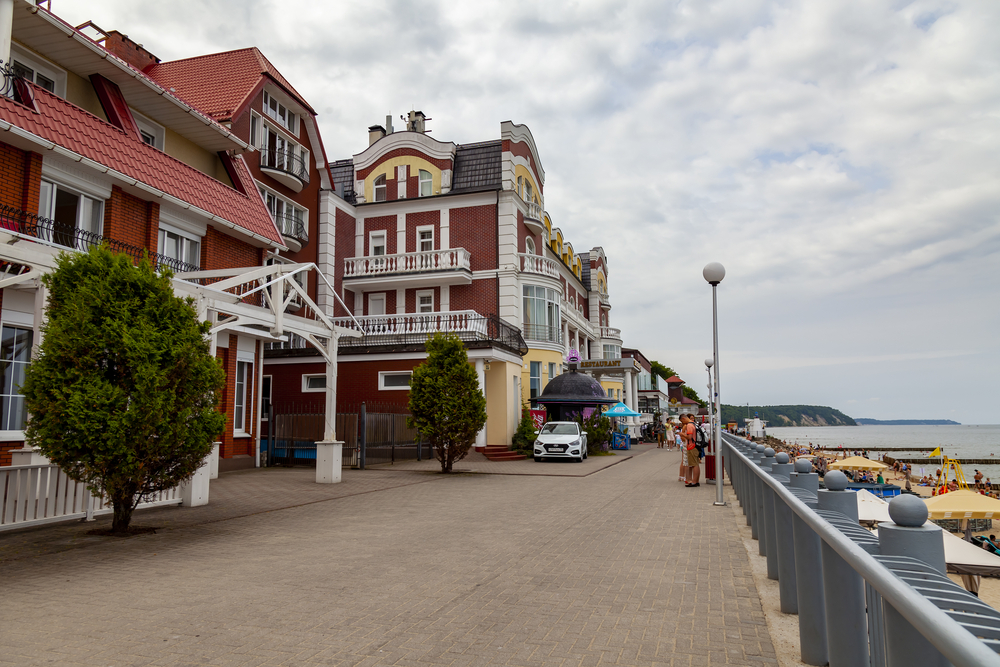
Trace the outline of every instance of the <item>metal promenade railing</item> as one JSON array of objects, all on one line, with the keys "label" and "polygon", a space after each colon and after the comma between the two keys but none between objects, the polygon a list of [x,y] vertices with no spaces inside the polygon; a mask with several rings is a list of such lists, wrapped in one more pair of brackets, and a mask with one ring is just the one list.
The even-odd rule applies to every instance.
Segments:
[{"label": "metal promenade railing", "polygon": [[798,614],[801,659],[809,665],[892,667],[954,666],[961,667],[1000,666],[1000,613],[947,578],[941,530],[926,522],[926,509],[919,498],[905,495],[892,501],[889,512],[896,523],[882,523],[877,536],[858,524],[857,498],[839,474],[827,473],[827,489],[818,489],[818,478],[807,461],[789,464],[787,455],[724,433],[725,463],[735,491],[761,555],[767,558],[767,577],[778,581],[781,612]]}]

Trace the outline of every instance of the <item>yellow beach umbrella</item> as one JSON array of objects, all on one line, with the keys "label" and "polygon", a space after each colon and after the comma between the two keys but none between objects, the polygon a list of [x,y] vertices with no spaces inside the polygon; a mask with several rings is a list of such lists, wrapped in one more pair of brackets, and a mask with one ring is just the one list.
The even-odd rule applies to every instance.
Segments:
[{"label": "yellow beach umbrella", "polygon": [[991,519],[995,516],[1000,518],[1000,501],[970,490],[959,490],[924,499],[931,519]]},{"label": "yellow beach umbrella", "polygon": [[859,456],[854,456],[835,462],[828,467],[832,470],[875,470],[888,469],[888,465]]}]

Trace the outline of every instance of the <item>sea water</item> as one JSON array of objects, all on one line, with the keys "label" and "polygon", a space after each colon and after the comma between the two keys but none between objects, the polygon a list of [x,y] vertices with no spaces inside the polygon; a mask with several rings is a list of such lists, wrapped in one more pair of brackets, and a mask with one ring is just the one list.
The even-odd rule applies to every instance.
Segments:
[{"label": "sea water", "polygon": [[[963,465],[963,471],[967,480],[971,483],[975,468],[979,470],[995,484],[1000,483],[1000,425],[885,426],[881,425],[866,426],[820,427],[767,427],[766,433],[787,442],[834,448],[840,446],[847,450],[868,450],[870,458],[880,457],[885,448],[913,447],[913,451],[889,451],[885,453],[895,458],[927,458],[932,450],[940,446],[943,454],[950,458],[967,459],[980,459],[997,458],[997,464],[973,464]],[[914,472],[920,476],[922,467],[926,474],[933,474],[938,464],[913,464]]]}]

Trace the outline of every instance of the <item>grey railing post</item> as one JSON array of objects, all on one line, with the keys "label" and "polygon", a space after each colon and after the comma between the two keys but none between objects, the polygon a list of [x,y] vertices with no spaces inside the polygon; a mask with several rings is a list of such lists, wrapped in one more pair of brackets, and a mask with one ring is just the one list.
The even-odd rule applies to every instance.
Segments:
[{"label": "grey railing post", "polygon": [[[774,508],[775,543],[775,554],[777,562],[777,575],[779,586],[780,612],[791,614],[798,613],[797,589],[797,579],[795,565],[794,539],[792,524],[793,512],[783,500],[772,493]],[[786,477],[791,473],[792,464],[788,463],[790,457],[782,451],[776,455],[776,463],[772,465],[772,476],[781,476]]]},{"label": "grey railing post", "polygon": [[365,469],[366,447],[366,404],[362,401],[358,416],[357,436],[358,450],[358,462],[360,471]]},{"label": "grey railing post", "polygon": [[[869,664],[869,653],[864,582],[861,576],[831,547],[824,541],[821,547],[829,663],[830,667],[852,667]],[[858,519],[857,497],[854,492],[846,491],[848,480],[841,471],[830,471],[824,478],[827,489],[818,491],[818,505],[820,509],[840,512],[856,523]]]},{"label": "grey railing post", "polygon": [[[947,575],[942,529],[935,525],[925,523],[928,516],[926,504],[916,496],[904,495],[891,500],[889,507],[890,517],[894,523],[882,523],[879,527],[879,539],[880,553],[884,556],[908,556],[926,563],[943,574]],[[889,604],[883,600],[883,611],[885,627],[885,642],[887,667],[900,667],[914,665],[933,667],[946,667],[949,663],[944,656]]]},{"label": "grey railing post", "polygon": [[[774,580],[778,579],[777,549],[775,527],[775,511],[774,506],[775,502],[773,489],[761,480],[763,513],[764,539],[760,542],[764,544],[764,554],[766,557],[767,578]],[[775,459],[775,451],[768,446],[764,452],[761,469],[765,473],[770,475]]]}]

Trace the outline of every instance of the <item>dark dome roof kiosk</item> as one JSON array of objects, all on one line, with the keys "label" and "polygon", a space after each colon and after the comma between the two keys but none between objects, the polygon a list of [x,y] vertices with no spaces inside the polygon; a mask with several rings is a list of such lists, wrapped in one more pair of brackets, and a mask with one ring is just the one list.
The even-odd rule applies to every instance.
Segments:
[{"label": "dark dome roof kiosk", "polygon": [[600,383],[590,375],[577,372],[577,364],[571,360],[569,364],[569,372],[560,375],[548,382],[540,396],[530,399],[532,406],[542,405],[546,408],[549,421],[571,421],[585,413],[588,408],[599,410],[599,406],[615,404],[617,400],[608,397]]}]

